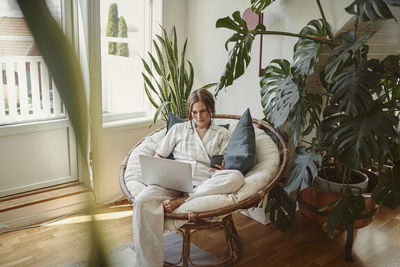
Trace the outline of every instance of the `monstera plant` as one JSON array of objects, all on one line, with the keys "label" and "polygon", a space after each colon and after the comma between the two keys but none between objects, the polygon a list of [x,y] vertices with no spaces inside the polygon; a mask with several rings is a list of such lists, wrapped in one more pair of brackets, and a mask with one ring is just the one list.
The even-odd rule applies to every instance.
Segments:
[{"label": "monstera plant", "polygon": [[[354,16],[354,29],[334,36],[324,14],[320,0],[316,0],[322,18],[313,19],[297,33],[274,31],[268,31],[266,26],[260,24],[253,30],[249,30],[239,11],[234,12],[232,16],[219,19],[216,24],[216,28],[227,28],[235,32],[226,42],[226,48],[233,46],[229,53],[228,62],[216,89],[216,94],[243,74],[250,61],[250,52],[254,38],[258,35],[280,35],[297,38],[292,59],[273,59],[265,69],[260,82],[261,102],[266,120],[277,128],[287,137],[295,152],[291,172],[283,186],[275,188],[269,195],[267,208],[272,222],[276,223],[279,229],[286,230],[296,215],[295,204],[287,195],[292,192],[312,185],[319,172],[328,164],[334,164],[342,173],[340,178],[344,187],[341,197],[330,204],[327,220],[324,226],[330,236],[333,236],[337,227],[344,229],[344,225],[351,225],[365,209],[363,196],[353,193],[348,189],[352,170],[371,170],[378,174],[377,181],[372,192],[372,199],[377,204],[383,204],[393,209],[400,205],[400,144],[398,127],[400,115],[400,55],[388,55],[383,61],[369,57],[367,41],[373,33],[376,22],[380,20],[395,19],[389,7],[400,6],[400,0],[356,0],[344,9]],[[251,0],[252,9],[256,14],[268,7],[275,0]],[[316,64],[321,62],[321,52],[323,48],[330,51],[324,70],[316,72]],[[311,86],[310,77],[317,76],[320,80],[319,86]],[[361,34],[358,29],[361,22],[366,26]]]}]

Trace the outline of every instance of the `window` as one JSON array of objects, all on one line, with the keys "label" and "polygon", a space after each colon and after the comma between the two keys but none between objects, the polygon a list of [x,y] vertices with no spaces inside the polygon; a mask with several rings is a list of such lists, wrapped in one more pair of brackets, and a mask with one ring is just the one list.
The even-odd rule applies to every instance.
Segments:
[{"label": "window", "polygon": [[[0,125],[20,123],[32,121],[65,118],[64,108],[53,82],[49,74],[47,67],[36,46],[32,36],[16,1],[1,1],[0,4]],[[59,0],[47,0],[46,2],[54,18],[62,25],[62,2]]]},{"label": "window", "polygon": [[143,0],[101,0],[100,5],[101,47],[102,98],[103,122],[127,119],[146,117],[150,116],[151,108],[143,87],[143,80],[141,72],[144,71],[141,59],[146,57],[147,51],[151,51],[151,40],[154,16],[154,10],[153,5],[155,1]]}]

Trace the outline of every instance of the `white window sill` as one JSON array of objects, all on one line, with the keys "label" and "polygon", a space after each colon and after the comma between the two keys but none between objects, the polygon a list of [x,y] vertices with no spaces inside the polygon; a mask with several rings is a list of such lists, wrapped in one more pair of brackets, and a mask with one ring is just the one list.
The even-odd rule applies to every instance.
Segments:
[{"label": "white window sill", "polygon": [[61,128],[68,127],[70,126],[70,122],[69,120],[65,118],[60,118],[62,119],[45,120],[41,121],[33,121],[16,124],[1,125],[0,128],[0,136],[14,135],[29,132],[37,132],[46,130],[57,129]]},{"label": "white window sill", "polygon": [[[153,116],[145,116],[147,117],[134,118],[119,120],[113,121],[103,122],[103,128],[106,129],[118,128],[118,129],[122,128],[120,127],[128,129],[141,128],[147,127],[148,129],[153,123]],[[164,125],[166,123],[165,122],[161,120],[157,120],[156,124],[151,127],[152,128],[156,129]]]}]

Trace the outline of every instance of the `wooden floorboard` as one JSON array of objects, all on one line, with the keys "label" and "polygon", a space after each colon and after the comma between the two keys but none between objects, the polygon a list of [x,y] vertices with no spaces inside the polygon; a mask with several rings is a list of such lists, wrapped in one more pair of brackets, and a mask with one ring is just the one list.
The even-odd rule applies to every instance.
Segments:
[{"label": "wooden floorboard", "polygon": [[[244,246],[243,256],[235,266],[382,266],[389,267],[400,266],[400,209],[393,211],[382,207],[371,225],[356,232],[353,249],[354,263],[345,263],[344,258],[344,246],[346,239],[345,233],[338,233],[334,239],[327,238],[319,226],[309,221],[300,214],[288,232],[282,233],[272,225],[265,226],[241,214],[234,214],[234,219],[243,242]],[[47,226],[0,234],[0,266],[63,266],[84,260],[89,257],[92,224],[87,221],[91,217],[86,214],[80,214],[57,222]],[[118,246],[132,241],[131,216],[131,209],[126,202],[119,205],[113,205],[96,210],[98,220],[98,231],[103,239],[104,249],[107,251]],[[226,250],[224,246],[223,233],[213,230],[211,231],[200,231],[192,237],[195,244],[219,257],[223,257]]]}]

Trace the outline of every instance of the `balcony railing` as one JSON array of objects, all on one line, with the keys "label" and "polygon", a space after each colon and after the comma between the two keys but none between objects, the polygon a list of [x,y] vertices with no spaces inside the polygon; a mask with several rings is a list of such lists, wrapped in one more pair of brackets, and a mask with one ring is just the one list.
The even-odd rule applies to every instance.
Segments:
[{"label": "balcony railing", "polygon": [[38,56],[27,57],[23,56],[16,56],[12,57],[0,57],[0,125],[61,118],[65,118],[65,109],[58,92],[50,75],[42,57]]}]

